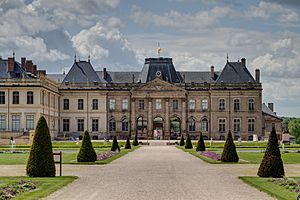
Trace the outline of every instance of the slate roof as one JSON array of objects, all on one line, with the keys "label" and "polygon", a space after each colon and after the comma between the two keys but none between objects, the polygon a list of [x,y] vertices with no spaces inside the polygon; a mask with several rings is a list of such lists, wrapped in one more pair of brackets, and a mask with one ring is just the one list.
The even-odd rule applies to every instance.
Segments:
[{"label": "slate roof", "polygon": [[21,66],[21,64],[15,61],[14,64],[14,71],[12,72],[8,72],[8,60],[6,59],[0,59],[0,77],[1,79],[12,78],[32,78],[27,73]]},{"label": "slate roof", "polygon": [[100,77],[99,77],[95,71],[90,63],[91,62],[83,61],[75,61],[73,65],[68,73],[62,82],[64,83],[66,82],[73,83],[71,82],[78,83],[85,83],[102,82],[106,82]]},{"label": "slate roof", "polygon": [[262,105],[262,110],[263,114],[266,114],[276,118],[281,119],[280,117],[275,114],[277,113],[274,113],[264,102]]},{"label": "slate roof", "polygon": [[219,83],[223,82],[226,83],[240,83],[255,82],[255,81],[251,74],[246,67],[243,62],[227,62],[220,75],[217,79],[216,82]]},{"label": "slate roof", "polygon": [[[107,71],[107,77],[106,81],[109,83],[132,83],[133,79],[133,74],[134,76],[135,83],[136,81],[137,83],[140,72],[135,71],[119,72],[111,71]],[[96,71],[97,75],[102,78],[104,77],[103,75],[103,71]]]},{"label": "slate roof", "polygon": [[63,81],[66,76],[66,74],[49,74],[45,75],[48,76],[46,77],[53,81],[57,83],[61,83]]},{"label": "slate roof", "polygon": [[[216,81],[211,78],[211,72],[209,71],[181,71],[177,72],[180,73],[183,78],[185,83],[193,83],[191,82],[198,83],[205,83],[203,82],[212,83]],[[215,70],[215,76],[219,76],[220,72],[216,72]]]}]

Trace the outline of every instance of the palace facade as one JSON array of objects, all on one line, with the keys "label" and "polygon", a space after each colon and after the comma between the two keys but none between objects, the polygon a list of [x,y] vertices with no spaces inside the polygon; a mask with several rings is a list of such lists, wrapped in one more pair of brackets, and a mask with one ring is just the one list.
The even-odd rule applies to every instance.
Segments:
[{"label": "palace facade", "polygon": [[[220,71],[215,71],[214,65],[207,71],[176,71],[171,58],[146,58],[142,71],[130,72],[123,72],[109,71],[105,68],[101,71],[95,71],[90,61],[79,61],[75,60],[68,74],[48,74],[43,70],[38,70],[31,60],[21,59],[21,63],[15,61],[14,57],[6,59],[0,59],[0,135],[21,135],[33,129],[40,116],[45,116],[52,136],[57,137],[64,135],[77,137],[85,130],[91,132],[94,138],[111,138],[114,134],[121,138],[128,136],[133,137],[137,134],[140,139],[177,139],[182,134],[188,133],[196,139],[202,131],[205,138],[224,139],[227,131],[231,130],[235,139],[250,140],[255,136],[263,137],[265,133],[265,122],[270,123],[270,115],[279,119],[274,112],[264,115],[262,100],[262,85],[260,81],[260,69],[255,69],[255,79],[246,67],[246,59],[236,62],[226,62],[224,68]],[[263,118],[268,115],[268,119]]]}]

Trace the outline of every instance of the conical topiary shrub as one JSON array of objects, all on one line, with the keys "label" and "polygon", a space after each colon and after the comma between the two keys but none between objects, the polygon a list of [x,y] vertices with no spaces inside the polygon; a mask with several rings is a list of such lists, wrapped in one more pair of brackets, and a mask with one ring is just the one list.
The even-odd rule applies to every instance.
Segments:
[{"label": "conical topiary shrub", "polygon": [[284,169],[283,162],[281,158],[281,154],[279,148],[278,139],[276,133],[275,128],[273,128],[270,134],[266,151],[265,152],[264,156],[259,168],[257,175],[261,177],[267,177],[280,178],[284,176],[285,174]]},{"label": "conical topiary shrub", "polygon": [[86,130],[83,135],[82,144],[79,152],[77,156],[77,161],[80,162],[95,162],[97,159],[97,155],[92,145],[91,139],[89,134],[87,130]]},{"label": "conical topiary shrub", "polygon": [[205,151],[206,149],[203,137],[202,132],[200,132],[200,136],[198,141],[196,151]]},{"label": "conical topiary shrub", "polygon": [[27,175],[31,177],[54,177],[55,175],[55,170],[56,172],[55,166],[52,148],[51,138],[47,124],[46,119],[42,116],[39,120],[36,127],[32,145],[31,147],[30,154],[27,164],[26,171]]},{"label": "conical topiary shrub", "polygon": [[125,145],[125,149],[131,149],[131,146],[130,141],[128,135],[127,137],[126,144]]},{"label": "conical topiary shrub", "polygon": [[133,146],[138,146],[139,144],[138,143],[138,139],[137,134],[136,134],[132,143]]},{"label": "conical topiary shrub", "polygon": [[222,162],[238,162],[239,160],[238,154],[237,154],[235,145],[233,140],[231,131],[229,130],[227,134],[227,136],[226,140],[222,154],[221,159]]},{"label": "conical topiary shrub", "polygon": [[120,153],[120,148],[118,144],[117,137],[115,136],[113,136],[113,141],[111,149],[111,151],[116,151],[117,149]]},{"label": "conical topiary shrub", "polygon": [[180,141],[179,145],[182,146],[186,145],[185,144],[184,138],[183,134],[181,134]]},{"label": "conical topiary shrub", "polygon": [[193,147],[190,137],[190,136],[188,133],[187,135],[185,147],[185,149],[192,149]]}]

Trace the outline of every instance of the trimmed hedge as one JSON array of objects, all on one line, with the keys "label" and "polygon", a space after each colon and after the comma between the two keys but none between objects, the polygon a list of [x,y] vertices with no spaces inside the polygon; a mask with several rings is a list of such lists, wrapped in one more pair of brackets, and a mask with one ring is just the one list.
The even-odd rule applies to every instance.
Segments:
[{"label": "trimmed hedge", "polygon": [[224,162],[238,162],[239,160],[238,154],[237,154],[235,145],[233,139],[231,131],[229,130],[227,134],[227,136],[223,151],[221,158],[221,161]]},{"label": "trimmed hedge", "polygon": [[50,135],[48,126],[45,118],[42,116],[39,120],[36,127],[32,145],[31,147],[30,154],[27,164],[26,168],[26,172],[28,176],[33,177],[54,177],[56,172],[53,154],[52,148],[51,137]]},{"label": "trimmed hedge", "polygon": [[138,146],[139,145],[138,140],[137,134],[136,134],[132,143],[133,146]]},{"label": "trimmed hedge", "polygon": [[131,146],[130,141],[128,135],[127,138],[125,145],[125,149],[131,149]]},{"label": "trimmed hedge", "polygon": [[179,145],[182,146],[184,146],[185,145],[184,136],[185,135],[181,134],[180,141]]},{"label": "trimmed hedge", "polygon": [[190,137],[190,136],[188,133],[187,135],[185,147],[185,149],[192,149],[193,147]]},{"label": "trimmed hedge", "polygon": [[120,153],[120,148],[118,144],[117,137],[115,136],[113,136],[113,141],[111,149],[111,151],[116,151],[117,149]]},{"label": "trimmed hedge", "polygon": [[97,159],[97,155],[92,145],[91,139],[89,134],[87,130],[86,130],[83,135],[83,138],[81,147],[79,152],[77,156],[77,162],[95,162]]},{"label": "trimmed hedge", "polygon": [[196,151],[205,151],[206,149],[203,137],[202,132],[200,132],[200,136],[198,141]]},{"label": "trimmed hedge", "polygon": [[279,147],[277,135],[274,127],[273,127],[269,138],[267,147],[262,161],[259,168],[257,175],[261,177],[267,177],[280,178],[284,176],[285,174],[283,163],[282,158],[281,160],[281,155]]}]

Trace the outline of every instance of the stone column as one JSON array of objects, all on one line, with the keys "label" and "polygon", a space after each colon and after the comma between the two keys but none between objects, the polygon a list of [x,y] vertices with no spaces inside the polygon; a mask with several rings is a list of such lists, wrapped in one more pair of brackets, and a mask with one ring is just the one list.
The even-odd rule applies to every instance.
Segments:
[{"label": "stone column", "polygon": [[182,99],[181,102],[182,100],[182,105],[181,110],[182,108],[182,113],[181,128],[181,132],[182,134],[186,134],[187,129],[186,127],[187,117],[186,119],[187,114],[186,103],[186,99]]},{"label": "stone column", "polygon": [[150,97],[148,100],[148,117],[147,121],[148,125],[147,127],[148,135],[147,135],[149,139],[153,139],[153,128],[152,113],[152,100]]},{"label": "stone column", "polygon": [[130,129],[131,137],[135,136],[136,132],[136,120],[135,105],[135,100],[133,97],[131,100],[131,107],[130,105],[131,111],[131,125]]},{"label": "stone column", "polygon": [[169,111],[169,99],[166,99],[165,102],[165,116],[164,131],[164,139],[170,139],[170,126]]}]

